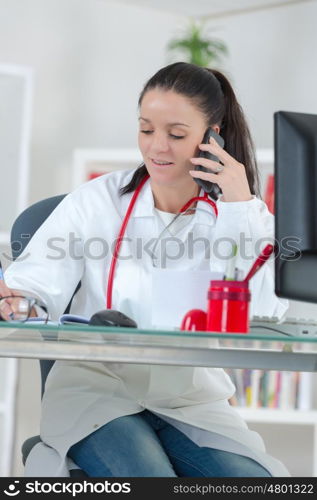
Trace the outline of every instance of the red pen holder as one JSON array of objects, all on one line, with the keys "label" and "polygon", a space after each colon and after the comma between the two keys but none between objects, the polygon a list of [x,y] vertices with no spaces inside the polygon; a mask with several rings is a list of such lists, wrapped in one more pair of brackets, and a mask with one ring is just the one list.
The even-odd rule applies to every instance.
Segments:
[{"label": "red pen holder", "polygon": [[249,304],[251,296],[248,286],[248,282],[240,281],[218,280],[211,280],[208,292],[208,301],[207,314],[205,311],[194,309],[187,312],[182,321],[181,330],[194,331],[205,331],[227,333],[249,333]]},{"label": "red pen holder", "polygon": [[219,280],[211,280],[208,292],[208,306],[206,328],[207,331],[227,333],[249,333],[249,304],[251,296],[248,286],[248,282],[241,281]]}]

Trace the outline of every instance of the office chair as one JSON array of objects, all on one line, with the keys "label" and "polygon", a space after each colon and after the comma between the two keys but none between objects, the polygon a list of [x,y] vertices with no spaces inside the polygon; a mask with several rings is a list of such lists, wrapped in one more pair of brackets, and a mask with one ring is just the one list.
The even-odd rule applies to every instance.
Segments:
[{"label": "office chair", "polygon": [[[64,194],[42,200],[32,205],[26,209],[18,216],[13,225],[11,231],[11,248],[13,260],[16,260],[25,248],[36,231],[66,195]],[[47,376],[55,361],[56,360],[40,360],[41,382],[41,398],[43,395]],[[24,465],[29,453],[34,446],[42,440],[39,435],[27,439],[22,446],[22,460]],[[70,471],[70,477],[88,477],[81,469],[74,469]],[[69,313],[72,298],[65,311],[65,313]],[[73,297],[80,287],[80,282],[79,282],[73,295]]]}]

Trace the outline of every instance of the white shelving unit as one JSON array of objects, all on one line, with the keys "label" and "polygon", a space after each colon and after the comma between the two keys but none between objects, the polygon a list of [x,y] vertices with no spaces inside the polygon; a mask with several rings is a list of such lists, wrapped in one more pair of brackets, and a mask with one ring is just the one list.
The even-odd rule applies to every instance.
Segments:
[{"label": "white shelving unit", "polygon": [[83,183],[89,180],[90,175],[99,173],[101,174],[110,172],[114,170],[132,169],[138,166],[142,161],[142,157],[140,151],[134,148],[128,149],[78,149],[73,152],[73,159],[71,188],[74,189]]},{"label": "white shelving unit", "polygon": [[10,235],[9,236],[9,231],[0,231],[0,246],[2,245],[6,245],[8,244]]},{"label": "white shelving unit", "polygon": [[[283,426],[283,434],[288,437],[289,442],[292,442],[293,436],[293,429],[296,428],[301,431],[308,429],[311,434],[312,459],[302,456],[303,450],[294,450],[294,454],[298,453],[298,459],[309,463],[310,470],[307,475],[313,477],[317,477],[317,410],[302,411],[300,410],[285,410],[265,408],[259,408],[253,409],[249,408],[235,407],[244,420],[249,424],[255,424],[272,426]],[[280,458],[283,462],[283,457],[275,457]],[[266,442],[267,447],[270,443]],[[281,437],[281,444],[283,445]]]},{"label": "white shelving unit", "polygon": [[269,423],[267,424],[277,423],[297,425],[311,425],[315,426],[317,431],[317,410],[302,411],[298,410],[282,410],[266,408],[258,408],[254,409],[248,408],[237,407],[238,412],[243,418],[249,422],[258,423]]},{"label": "white shelving unit", "polygon": [[[29,180],[29,161],[32,115],[33,85],[33,74],[31,68],[23,66],[0,64],[0,163],[2,172],[1,181],[0,214],[0,258],[4,269],[7,264],[11,225],[22,210],[28,206]],[[14,442],[15,426],[16,421],[15,416],[16,392],[18,365],[18,359],[0,359],[0,476],[11,476],[12,454]]]},{"label": "white shelving unit", "polygon": [[0,211],[1,215],[0,226],[0,245],[8,244],[11,226],[15,218],[28,205],[29,179],[29,160],[32,117],[33,87],[33,73],[31,68],[23,66],[0,64],[0,126],[1,130],[0,143],[0,165],[6,175],[2,175],[1,186]]},{"label": "white shelving unit", "polygon": [[[136,148],[114,149],[111,148],[107,149],[74,149],[73,156],[72,175],[71,188],[74,189],[88,180],[91,174],[104,173],[114,170],[128,169],[137,167],[142,161],[142,157],[140,151]],[[273,172],[274,154],[272,149],[259,149],[256,153],[257,160],[260,168],[260,173],[262,188],[264,190],[267,175]]]},{"label": "white shelving unit", "polygon": [[273,174],[274,170],[274,153],[273,149],[258,149],[256,152],[256,157],[259,169],[260,183],[261,191],[261,195],[264,196],[265,189],[266,187],[266,183],[268,175]]},{"label": "white shelving unit", "polygon": [[9,476],[11,475],[12,459],[14,445],[15,425],[16,419],[15,412],[18,372],[18,365],[16,359],[0,359],[1,388],[0,389],[0,477]]}]

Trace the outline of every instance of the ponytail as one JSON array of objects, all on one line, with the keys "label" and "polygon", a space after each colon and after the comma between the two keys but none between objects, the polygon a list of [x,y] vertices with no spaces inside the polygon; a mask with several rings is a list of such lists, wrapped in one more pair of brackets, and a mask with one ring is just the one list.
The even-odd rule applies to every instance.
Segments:
[{"label": "ponytail", "polygon": [[148,174],[147,168],[146,167],[144,163],[142,163],[137,169],[134,173],[132,178],[129,183],[125,186],[121,187],[119,191],[120,195],[124,195],[125,194],[133,191],[138,187],[141,182]]},{"label": "ponytail", "polygon": [[[204,115],[208,126],[218,125],[220,129],[220,135],[225,139],[225,149],[231,156],[244,165],[251,193],[259,196],[259,180],[253,144],[247,123],[242,110],[237,100],[231,85],[225,76],[220,71],[200,67],[196,65],[182,62],[178,62],[169,65],[159,70],[145,85],[139,97],[139,106],[141,105],[143,97],[149,90],[157,88],[164,90],[171,90],[190,99]],[[135,172],[130,182],[119,190],[121,195],[135,190],[141,181],[148,173],[144,162]]]},{"label": "ponytail", "polygon": [[238,102],[232,87],[229,81],[220,71],[206,68],[210,73],[214,75],[219,82],[224,96],[225,106],[223,118],[220,124],[220,134],[223,138],[225,142],[225,150],[239,162],[245,166],[248,181],[251,193],[260,196],[259,187],[259,178],[254,146],[247,122],[241,107]]}]

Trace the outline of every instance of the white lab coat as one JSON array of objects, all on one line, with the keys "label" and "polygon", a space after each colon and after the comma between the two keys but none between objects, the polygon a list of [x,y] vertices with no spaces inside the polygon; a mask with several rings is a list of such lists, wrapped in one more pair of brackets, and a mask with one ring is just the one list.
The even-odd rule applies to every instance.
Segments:
[{"label": "white lab coat", "polygon": [[[42,403],[41,438],[46,445],[38,445],[32,451],[27,461],[26,476],[67,476],[67,451],[72,445],[113,419],[147,409],[157,413],[180,429],[198,443],[247,455],[262,463],[274,475],[289,475],[283,465],[265,453],[264,445],[259,435],[249,430],[244,422],[228,402],[235,389],[230,379],[222,369],[211,368],[70,361],[57,361],[49,374]],[[53,320],[57,320],[67,305],[78,282],[81,281],[81,287],[72,303],[72,312],[89,317],[95,312],[105,307],[107,279],[112,252],[107,251],[116,239],[132,194],[119,196],[117,191],[131,179],[132,171],[117,171],[98,178],[83,185],[65,198],[33,237],[21,258],[10,266],[5,276],[8,286],[33,293],[46,302]],[[151,327],[151,282],[152,260],[146,251],[139,250],[162,231],[162,222],[156,213],[149,181],[147,181],[139,196],[127,228],[115,276],[112,307],[123,312],[134,319],[140,328]],[[254,260],[256,240],[273,236],[273,218],[261,200],[254,198],[246,202],[218,203],[219,214],[217,220],[205,204],[197,204],[200,208],[179,233],[179,238],[184,242],[190,230],[197,237],[204,237],[213,242],[230,237],[239,242],[240,232],[248,238],[244,256],[239,257],[237,265],[246,271]],[[252,298],[251,313],[256,314],[281,316],[287,308],[286,303],[275,296],[271,271],[267,265],[253,278],[251,288]],[[178,269],[203,269],[223,272],[227,262],[214,254],[205,259],[199,248],[194,260],[185,255],[170,265]],[[228,246],[228,240],[219,245]]]}]

